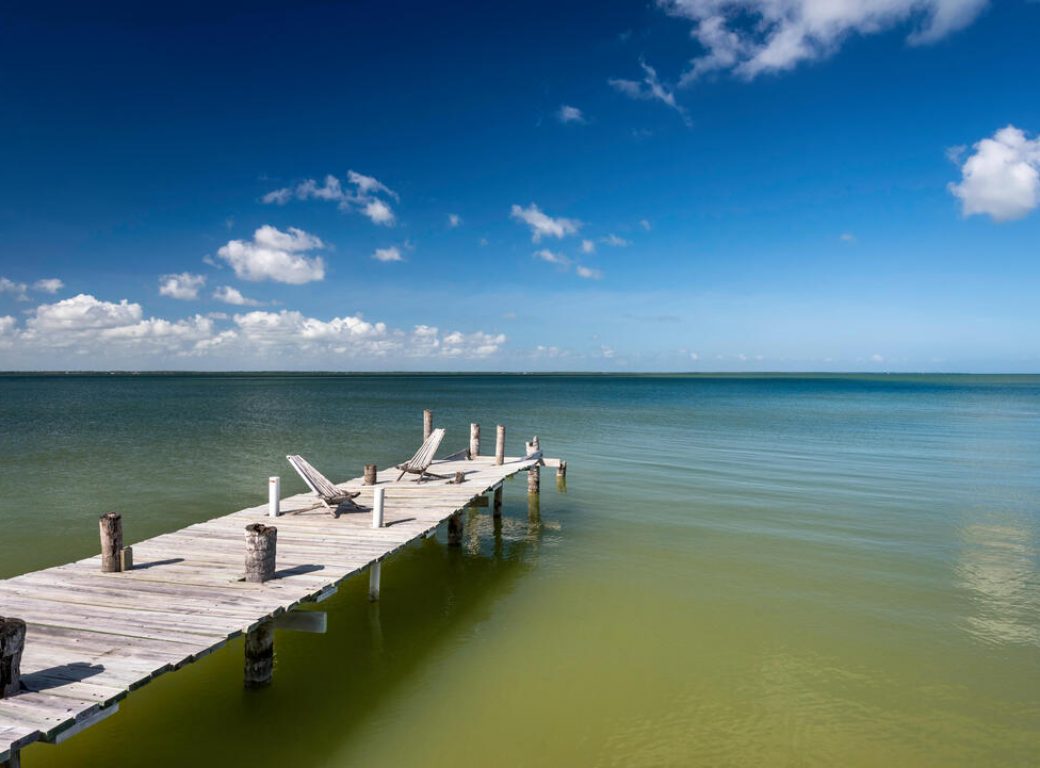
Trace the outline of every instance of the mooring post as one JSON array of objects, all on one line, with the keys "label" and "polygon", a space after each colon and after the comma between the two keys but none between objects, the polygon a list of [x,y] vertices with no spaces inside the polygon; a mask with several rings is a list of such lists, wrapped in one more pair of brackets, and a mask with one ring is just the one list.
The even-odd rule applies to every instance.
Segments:
[{"label": "mooring post", "polygon": [[495,465],[501,465],[504,463],[505,449],[505,425],[497,425],[496,436],[496,442]]},{"label": "mooring post", "polygon": [[427,440],[430,436],[433,430],[433,415],[432,410],[426,408],[423,412],[423,441]]},{"label": "mooring post", "polygon": [[454,481],[453,479],[454,484],[462,484],[465,480],[465,473],[462,471],[456,471],[454,474]]},{"label": "mooring post", "polygon": [[567,461],[560,459],[557,469],[557,478],[562,479],[566,479],[567,467]]},{"label": "mooring post", "polygon": [[471,423],[470,428],[470,438],[469,457],[471,460],[479,457],[480,449],[480,427],[479,423]]},{"label": "mooring post", "polygon": [[540,493],[540,466],[537,463],[528,470],[528,491],[529,495],[536,495]]},{"label": "mooring post", "polygon": [[269,484],[268,515],[271,517],[278,517],[280,513],[280,476],[271,476],[269,479]]},{"label": "mooring post", "polygon": [[273,578],[275,572],[276,558],[277,528],[259,523],[255,523],[245,527],[246,532],[245,577],[247,582],[256,583],[261,583]]},{"label": "mooring post", "polygon": [[374,488],[373,497],[372,520],[372,528],[379,528],[383,527],[384,521],[384,510],[385,488],[381,487]]},{"label": "mooring post", "polygon": [[11,697],[18,693],[21,688],[20,664],[26,637],[26,622],[20,619],[0,617],[0,699]]},{"label": "mooring post", "polygon": [[370,566],[369,573],[369,586],[368,597],[371,602],[375,602],[379,600],[381,575],[381,563],[377,561]]},{"label": "mooring post", "polygon": [[120,552],[120,565],[121,571],[126,572],[133,570],[133,552],[132,547],[128,546],[122,548]]},{"label": "mooring post", "polygon": [[501,484],[494,490],[493,499],[493,518],[501,518],[502,514],[502,510],[503,488]]},{"label": "mooring post", "polygon": [[273,675],[274,649],[274,621],[268,618],[261,622],[247,633],[244,646],[244,683],[247,688],[254,688],[266,686],[271,683]]},{"label": "mooring post", "polygon": [[101,543],[101,572],[106,573],[115,573],[121,571],[121,555],[123,538],[121,514],[113,512],[102,515],[99,519],[99,527]]},{"label": "mooring post", "polygon": [[449,546],[456,547],[460,546],[462,542],[463,528],[462,512],[456,512],[449,517],[448,522],[448,542]]},{"label": "mooring post", "polygon": [[366,464],[364,467],[364,478],[363,485],[377,485],[377,474],[378,472],[376,464]]}]

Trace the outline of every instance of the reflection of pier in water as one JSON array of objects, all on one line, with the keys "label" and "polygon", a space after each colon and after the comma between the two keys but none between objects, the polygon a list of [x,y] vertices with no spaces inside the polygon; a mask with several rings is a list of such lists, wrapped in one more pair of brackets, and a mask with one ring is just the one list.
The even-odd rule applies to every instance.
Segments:
[{"label": "reflection of pier in water", "polygon": [[[321,686],[341,672],[348,678],[334,684],[363,688],[367,676],[386,674],[382,660],[394,656],[393,675],[402,676],[405,644],[415,650],[415,637],[426,637],[424,648],[436,645],[444,618],[489,608],[493,595],[524,571],[544,528],[538,496],[539,467],[560,463],[542,458],[536,439],[521,457],[505,458],[502,428],[495,457],[479,455],[479,429],[470,449],[434,463],[432,468],[444,479],[365,482],[361,477],[338,486],[360,492],[357,502],[374,513],[330,515],[308,494],[278,500],[138,543],[125,555],[123,572],[98,572],[103,559],[109,568],[117,559],[102,520],[103,555],[0,582],[0,670],[7,670],[0,681],[0,762],[7,768],[19,765],[19,749],[35,741],[59,742],[114,713],[127,693],[166,671],[181,668],[245,634],[246,684],[263,685],[272,681],[274,628],[325,632],[326,614],[305,609],[307,604],[327,600],[350,575],[369,569],[371,598],[379,600],[382,560],[396,552],[389,587],[396,597],[392,606],[362,603],[364,622],[346,624],[333,655],[346,663],[312,671]],[[263,533],[264,523],[274,523],[277,569],[270,565],[262,583],[247,583],[242,577],[242,561],[248,558],[243,540]],[[529,475],[529,504],[527,520],[501,516],[502,484],[521,471]],[[409,570],[409,564],[447,555],[447,567]],[[443,522],[448,524],[448,548],[429,539]],[[347,594],[327,604],[335,624]],[[408,589],[400,593],[394,583],[408,577]],[[477,505],[492,507],[491,514],[476,514]],[[433,419],[426,418],[425,432],[429,434]]]}]

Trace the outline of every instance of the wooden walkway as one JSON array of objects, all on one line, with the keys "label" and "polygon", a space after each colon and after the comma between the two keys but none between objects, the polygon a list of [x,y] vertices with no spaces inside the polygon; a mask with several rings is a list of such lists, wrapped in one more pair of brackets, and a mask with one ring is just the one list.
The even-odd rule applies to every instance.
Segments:
[{"label": "wooden walkway", "polygon": [[[59,742],[118,709],[115,703],[156,676],[188,664],[300,604],[329,596],[339,583],[432,531],[476,498],[500,486],[505,479],[532,467],[538,459],[508,458],[499,466],[491,456],[435,462],[431,469],[440,474],[466,473],[462,484],[437,479],[418,483],[410,476],[400,482],[380,478],[379,487],[385,488],[384,527],[373,529],[371,512],[345,512],[336,519],[308,493],[281,500],[281,516],[270,519],[266,503],[133,544],[134,569],[123,573],[100,573],[100,556],[0,581],[0,615],[26,620],[27,635],[21,664],[23,691],[0,701],[0,763],[18,761],[18,749],[37,741]],[[245,525],[258,522],[278,527],[276,578],[258,585],[244,581]],[[374,489],[357,478],[341,485],[362,491],[356,502],[370,508]],[[399,474],[389,469],[381,474],[389,479]]]}]

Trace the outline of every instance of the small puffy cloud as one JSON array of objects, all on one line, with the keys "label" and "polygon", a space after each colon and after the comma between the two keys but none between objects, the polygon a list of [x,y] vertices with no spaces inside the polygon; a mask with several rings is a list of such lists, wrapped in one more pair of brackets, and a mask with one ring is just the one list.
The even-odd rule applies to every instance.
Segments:
[{"label": "small puffy cloud", "polygon": [[399,262],[404,261],[403,255],[397,246],[389,246],[391,247],[377,249],[372,253],[372,258],[381,262]]},{"label": "small puffy cloud", "polygon": [[975,144],[973,150],[961,167],[962,181],[948,185],[949,191],[961,201],[964,216],[978,214],[988,215],[997,222],[1021,218],[1040,205],[1040,138],[1030,138],[1020,129],[1010,125]]},{"label": "small puffy cloud", "polygon": [[557,253],[547,249],[542,249],[534,253],[535,258],[539,259],[545,262],[565,267],[570,265],[570,259],[563,254]]},{"label": "small puffy cloud", "polygon": [[451,212],[448,216],[448,224],[449,228],[456,228],[460,226],[462,221],[460,215]]},{"label": "small puffy cloud", "polygon": [[674,91],[660,82],[656,70],[644,61],[640,61],[640,66],[643,71],[643,80],[611,79],[607,82],[616,90],[632,99],[657,101],[676,111],[688,127],[692,124],[686,110],[676,102]]},{"label": "small puffy cloud", "polygon": [[691,352],[690,351],[689,356],[692,361],[697,361],[701,358],[697,352]]},{"label": "small puffy cloud", "polygon": [[601,345],[600,350],[600,354],[603,358],[610,359],[615,358],[615,351],[612,347],[605,345]]},{"label": "small puffy cloud", "polygon": [[582,253],[587,254],[591,254],[595,252],[596,248],[594,241],[586,239],[582,241],[581,247]]},{"label": "small puffy cloud", "polygon": [[168,274],[160,277],[159,293],[164,296],[181,300],[193,300],[198,298],[199,290],[206,284],[206,276],[198,275],[185,272],[177,274]]},{"label": "small puffy cloud", "polygon": [[651,231],[652,227],[651,223],[646,218],[640,220],[639,225],[646,231]]},{"label": "small puffy cloud", "polygon": [[856,238],[854,234],[847,232],[840,234],[840,240],[847,243],[852,243],[856,241]]},{"label": "small puffy cloud", "polygon": [[65,286],[62,280],[57,278],[47,278],[45,279],[40,279],[33,283],[33,289],[40,292],[51,294],[55,294]]},{"label": "small puffy cloud", "polygon": [[284,205],[293,199],[335,202],[342,211],[359,211],[376,225],[391,226],[395,223],[395,214],[386,199],[399,200],[397,193],[375,178],[348,169],[346,184],[330,173],[320,184],[314,179],[308,179],[299,183],[294,187],[287,187],[271,191],[262,197],[262,201],[269,204]]},{"label": "small puffy cloud", "polygon": [[582,110],[576,107],[568,105],[562,105],[557,113],[557,118],[561,123],[566,124],[576,123],[577,124],[584,124],[586,120]]},{"label": "small puffy cloud", "polygon": [[312,251],[326,248],[325,244],[317,237],[297,228],[290,227],[286,233],[270,225],[264,225],[256,230],[252,241],[232,240],[218,250],[218,256],[230,265],[240,279],[256,282],[266,280],[289,284],[299,284],[322,280],[325,275],[325,266],[322,257],[307,255]]},{"label": "small puffy cloud", "polygon": [[609,235],[600,239],[600,242],[611,247],[627,247],[630,243],[630,242],[614,234],[609,234]]},{"label": "small puffy cloud", "polygon": [[536,204],[532,203],[525,208],[515,204],[511,208],[511,218],[528,225],[532,234],[532,242],[539,243],[543,237],[553,237],[560,239],[566,236],[576,234],[581,226],[581,222],[575,219],[561,218],[554,218],[542,212]]},{"label": "small puffy cloud", "polygon": [[908,39],[911,45],[934,42],[970,24],[988,6],[988,0],[883,0],[847,2],[824,2],[813,0],[657,0],[657,4],[669,14],[692,22],[692,36],[705,52],[693,60],[680,84],[688,84],[709,73],[727,71],[749,80],[762,74],[789,70],[802,62],[824,58],[837,51],[849,36],[873,34],[907,23],[914,24]]},{"label": "small puffy cloud", "polygon": [[870,360],[875,363],[882,363],[886,359],[881,355],[876,353],[871,355]]},{"label": "small puffy cloud", "polygon": [[212,295],[214,299],[230,305],[239,306],[260,306],[262,302],[245,296],[236,288],[229,286],[221,286],[216,289]]},{"label": "small puffy cloud", "polygon": [[588,267],[583,265],[580,265],[576,267],[575,271],[578,276],[584,279],[588,279],[597,280],[602,279],[603,275],[602,271],[598,269]]},{"label": "small puffy cloud", "polygon": [[28,288],[27,284],[13,281],[6,277],[0,276],[0,294],[10,294],[20,301],[27,301],[28,297],[26,293]]}]

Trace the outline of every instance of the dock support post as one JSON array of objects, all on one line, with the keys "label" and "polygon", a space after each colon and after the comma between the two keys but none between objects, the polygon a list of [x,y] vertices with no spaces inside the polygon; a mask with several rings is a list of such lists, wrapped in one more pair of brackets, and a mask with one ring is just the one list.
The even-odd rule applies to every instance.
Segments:
[{"label": "dock support post", "polygon": [[423,412],[423,441],[428,439],[433,430],[433,415],[432,410],[426,408]]},{"label": "dock support post", "polygon": [[255,688],[267,686],[271,683],[273,675],[274,651],[274,622],[270,619],[266,619],[257,626],[248,632],[245,639],[244,685],[248,688]]},{"label": "dock support post", "polygon": [[529,495],[536,495],[540,493],[540,466],[537,463],[528,470],[528,491]]},{"label": "dock support post", "polygon": [[11,697],[18,693],[21,688],[21,682],[20,663],[24,647],[26,635],[26,624],[22,619],[0,617],[0,699]]},{"label": "dock support post", "polygon": [[378,472],[376,464],[366,464],[364,467],[364,485],[377,485],[377,476]]},{"label": "dock support post", "polygon": [[268,515],[271,517],[278,517],[280,513],[280,476],[271,476],[269,479],[269,488]]},{"label": "dock support post", "polygon": [[560,459],[557,470],[557,478],[564,480],[566,479],[567,467],[567,461]]},{"label": "dock support post", "polygon": [[275,572],[276,558],[277,528],[258,523],[246,526],[246,534],[245,577],[247,582],[254,583],[261,583],[272,578]]},{"label": "dock support post", "polygon": [[99,520],[99,527],[101,543],[101,572],[106,573],[115,573],[121,571],[121,556],[123,537],[121,515],[111,511],[101,516]]},{"label": "dock support post", "polygon": [[9,755],[6,761],[0,763],[0,768],[21,768],[20,754],[20,750],[12,750]]},{"label": "dock support post", "polygon": [[493,496],[493,518],[501,519],[502,514],[502,508],[503,488],[500,484],[494,491]]},{"label": "dock support post", "polygon": [[504,463],[505,447],[505,425],[497,425],[496,442],[495,465],[501,465]]},{"label": "dock support post", "polygon": [[384,512],[385,488],[381,487],[374,488],[373,497],[372,522],[372,528],[379,528],[383,527],[384,521]]},{"label": "dock support post", "polygon": [[456,547],[461,546],[463,530],[463,522],[461,512],[456,512],[448,518],[448,542],[449,546]]},{"label": "dock support post", "polygon": [[480,427],[479,423],[471,423],[470,428],[470,438],[469,457],[471,460],[479,457],[480,451]]},{"label": "dock support post", "polygon": [[379,600],[380,593],[381,571],[381,564],[378,560],[370,565],[369,580],[369,584],[368,597],[371,602],[375,602]]}]

